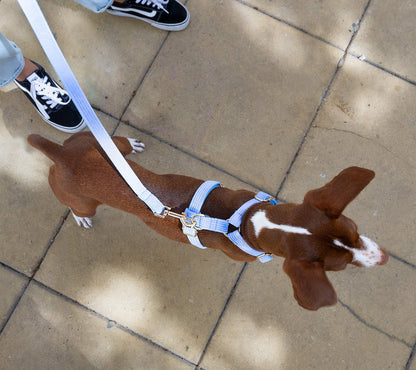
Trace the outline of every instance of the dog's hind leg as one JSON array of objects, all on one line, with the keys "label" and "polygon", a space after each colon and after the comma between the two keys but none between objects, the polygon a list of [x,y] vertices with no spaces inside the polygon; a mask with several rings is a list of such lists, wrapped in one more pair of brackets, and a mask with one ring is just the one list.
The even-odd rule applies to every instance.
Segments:
[{"label": "dog's hind leg", "polygon": [[78,225],[82,227],[88,228],[92,227],[92,217],[96,214],[96,209],[101,203],[94,199],[76,194],[74,194],[66,189],[63,184],[64,182],[58,180],[55,169],[56,169],[54,164],[50,169],[49,178],[49,182],[50,186],[56,197],[62,204],[70,208],[73,215]]}]

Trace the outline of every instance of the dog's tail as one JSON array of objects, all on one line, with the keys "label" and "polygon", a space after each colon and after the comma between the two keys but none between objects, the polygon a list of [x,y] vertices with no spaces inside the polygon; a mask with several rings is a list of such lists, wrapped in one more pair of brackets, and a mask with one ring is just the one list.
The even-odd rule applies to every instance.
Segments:
[{"label": "dog's tail", "polygon": [[27,139],[28,143],[33,147],[37,149],[47,156],[50,159],[56,163],[58,159],[62,154],[63,148],[62,146],[51,141],[39,135],[35,134],[30,134]]}]

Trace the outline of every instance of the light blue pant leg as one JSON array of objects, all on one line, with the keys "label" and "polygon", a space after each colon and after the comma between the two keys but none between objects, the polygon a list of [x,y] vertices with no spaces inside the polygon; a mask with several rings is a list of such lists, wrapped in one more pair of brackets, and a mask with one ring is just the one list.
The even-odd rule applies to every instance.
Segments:
[{"label": "light blue pant leg", "polygon": [[74,0],[77,2],[96,13],[100,13],[105,11],[113,2],[113,0]]},{"label": "light blue pant leg", "polygon": [[14,80],[21,72],[24,66],[24,59],[21,50],[12,42],[8,41],[0,32],[0,87],[4,86],[8,84]]}]

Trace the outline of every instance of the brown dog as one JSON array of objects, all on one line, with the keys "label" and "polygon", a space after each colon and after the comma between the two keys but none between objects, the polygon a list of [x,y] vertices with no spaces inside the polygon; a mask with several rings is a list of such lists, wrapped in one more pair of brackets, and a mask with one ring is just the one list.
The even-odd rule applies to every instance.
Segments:
[{"label": "brown dog", "polygon": [[[336,292],[324,272],[344,269],[348,263],[366,267],[385,264],[389,255],[374,242],[358,233],[354,222],[341,214],[345,207],[365,188],[375,175],[373,171],[357,167],[351,167],[343,171],[325,186],[307,193],[302,204],[285,204],[275,205],[265,202],[260,202],[250,207],[243,216],[240,231],[245,241],[256,250],[286,258],[283,267],[291,279],[296,300],[304,308],[314,310],[337,302]],[[157,218],[149,209],[132,191],[112,167],[99,145],[89,132],[74,134],[62,146],[45,139],[38,135],[29,135],[28,142],[34,147],[40,150],[54,162],[50,169],[49,183],[59,201],[70,208],[80,226],[90,227],[92,218],[100,204],[105,204],[136,215],[157,232],[173,240],[190,243],[182,231],[180,220],[171,217]],[[175,212],[182,213],[189,204],[195,192],[204,181],[181,175],[158,175],[145,169],[134,162],[128,161],[132,168],[147,189]],[[226,220],[244,203],[253,198],[254,193],[244,190],[234,191],[220,186],[211,192],[201,210],[203,214]],[[204,246],[220,250],[234,260],[251,262],[256,259],[237,247],[224,234],[200,229],[197,235]],[[114,136],[113,140],[123,155],[144,150],[144,145],[136,140]]]}]

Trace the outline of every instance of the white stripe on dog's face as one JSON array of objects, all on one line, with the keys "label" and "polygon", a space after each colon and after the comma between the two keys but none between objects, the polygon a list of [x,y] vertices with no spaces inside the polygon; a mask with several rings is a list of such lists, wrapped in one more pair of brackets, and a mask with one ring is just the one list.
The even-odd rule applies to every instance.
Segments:
[{"label": "white stripe on dog's face", "polygon": [[359,262],[362,266],[367,267],[371,267],[376,265],[382,261],[383,255],[379,247],[375,242],[368,238],[364,236],[359,236],[363,243],[364,249],[359,249],[351,248],[345,245],[341,242],[337,240],[333,240],[334,244],[345,249],[349,251],[353,254],[353,262]]},{"label": "white stripe on dog's face", "polygon": [[300,227],[293,226],[287,225],[276,224],[270,221],[266,216],[266,212],[262,210],[257,212],[251,217],[251,221],[254,227],[256,237],[258,237],[260,233],[263,229],[277,229],[289,233],[293,233],[307,235],[312,235],[307,229]]}]

